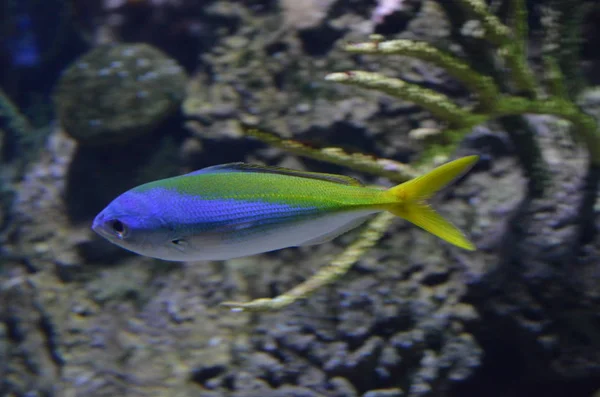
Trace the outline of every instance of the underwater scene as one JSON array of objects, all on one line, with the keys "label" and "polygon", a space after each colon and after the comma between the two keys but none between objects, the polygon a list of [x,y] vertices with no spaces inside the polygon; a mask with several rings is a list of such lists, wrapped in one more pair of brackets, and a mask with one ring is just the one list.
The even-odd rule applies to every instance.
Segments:
[{"label": "underwater scene", "polygon": [[600,2],[593,0],[3,0],[0,5],[0,397],[600,397]]}]

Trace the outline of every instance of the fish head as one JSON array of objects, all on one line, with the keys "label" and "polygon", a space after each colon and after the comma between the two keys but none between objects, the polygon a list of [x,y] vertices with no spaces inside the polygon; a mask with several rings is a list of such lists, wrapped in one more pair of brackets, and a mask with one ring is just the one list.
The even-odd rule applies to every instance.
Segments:
[{"label": "fish head", "polygon": [[133,191],[129,191],[116,198],[95,217],[92,226],[94,231],[112,243],[130,251],[149,257],[170,260],[177,260],[185,247],[181,239],[176,238],[177,231],[161,216],[160,202],[150,196]]}]

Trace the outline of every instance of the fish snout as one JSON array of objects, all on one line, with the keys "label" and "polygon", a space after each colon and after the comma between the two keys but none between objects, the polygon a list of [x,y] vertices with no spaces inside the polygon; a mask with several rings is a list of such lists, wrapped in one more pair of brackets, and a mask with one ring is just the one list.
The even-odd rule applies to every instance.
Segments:
[{"label": "fish snout", "polygon": [[104,213],[99,213],[95,218],[92,224],[92,230],[98,234],[105,238],[114,238],[111,228],[109,226]]}]

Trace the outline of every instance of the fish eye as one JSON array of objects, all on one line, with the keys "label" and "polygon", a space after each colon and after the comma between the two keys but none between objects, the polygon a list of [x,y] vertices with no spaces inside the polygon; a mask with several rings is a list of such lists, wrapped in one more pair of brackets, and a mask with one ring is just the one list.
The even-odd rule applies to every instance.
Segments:
[{"label": "fish eye", "polygon": [[118,237],[122,238],[126,236],[128,232],[128,228],[127,227],[124,223],[117,219],[112,221],[110,225],[112,229],[117,235]]}]

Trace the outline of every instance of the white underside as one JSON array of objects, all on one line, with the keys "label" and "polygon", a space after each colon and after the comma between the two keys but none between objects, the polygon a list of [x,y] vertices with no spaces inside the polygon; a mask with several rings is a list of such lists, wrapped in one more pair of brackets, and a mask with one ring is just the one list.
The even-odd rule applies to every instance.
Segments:
[{"label": "white underside", "polygon": [[259,233],[248,233],[233,238],[217,233],[204,233],[187,239],[187,243],[176,249],[172,247],[156,247],[150,250],[146,249],[137,251],[142,254],[166,260],[179,261],[222,260],[253,255],[289,247],[322,243],[330,240],[358,226],[371,215],[380,211],[377,210],[362,210],[360,211],[342,212],[324,215],[306,220],[274,225],[265,229]]}]

